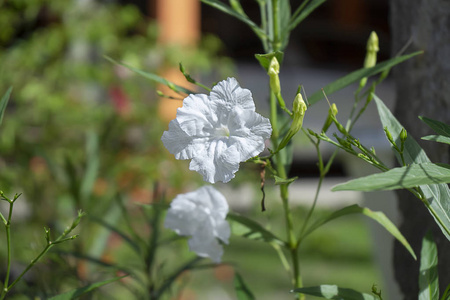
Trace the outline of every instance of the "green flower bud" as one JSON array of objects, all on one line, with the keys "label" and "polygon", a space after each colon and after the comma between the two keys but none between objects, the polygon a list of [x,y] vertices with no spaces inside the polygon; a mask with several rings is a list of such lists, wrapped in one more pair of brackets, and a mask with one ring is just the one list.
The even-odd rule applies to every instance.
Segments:
[{"label": "green flower bud", "polygon": [[275,94],[276,95],[281,93],[280,82],[279,78],[280,66],[278,60],[274,57],[273,57],[270,63],[267,74],[269,75],[270,79],[270,87],[271,89]]},{"label": "green flower bud", "polygon": [[400,139],[403,143],[407,138],[407,132],[403,127],[400,133]]},{"label": "green flower bud", "polygon": [[337,115],[338,111],[337,107],[335,103],[333,103],[329,109],[328,114],[328,116],[323,126],[322,131],[322,132],[326,132],[329,128],[331,125],[333,121],[333,118],[331,117],[335,117]]},{"label": "green flower bud", "polygon": [[[377,34],[373,31],[372,31],[368,40],[366,50],[367,50],[365,59],[364,64],[364,68],[370,68],[376,65],[377,57],[377,53],[379,50],[379,42]],[[366,85],[367,81],[367,77],[365,77],[361,79],[360,84],[360,88],[364,87]]]},{"label": "green flower bud", "polygon": [[346,136],[348,135],[348,132],[347,131],[342,124],[340,124],[334,116],[332,118],[337,128],[340,132]]},{"label": "green flower bud", "polygon": [[302,128],[303,120],[305,113],[307,109],[307,106],[303,99],[301,94],[299,92],[293,102],[293,120],[289,129],[287,133],[281,142],[278,148],[279,150],[283,149],[297,132]]},{"label": "green flower bud", "polygon": [[384,130],[386,134],[386,136],[388,140],[392,145],[396,146],[396,145],[394,141],[392,136],[387,127],[384,127]]},{"label": "green flower bud", "polygon": [[352,149],[351,144],[345,139],[343,139],[339,137],[336,134],[335,137],[339,143],[341,145],[345,148],[350,149]]}]

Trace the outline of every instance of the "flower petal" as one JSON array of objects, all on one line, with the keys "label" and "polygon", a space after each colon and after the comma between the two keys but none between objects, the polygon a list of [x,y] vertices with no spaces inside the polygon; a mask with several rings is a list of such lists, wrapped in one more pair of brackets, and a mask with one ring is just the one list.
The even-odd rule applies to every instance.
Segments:
[{"label": "flower petal", "polygon": [[218,240],[214,237],[213,232],[206,227],[201,227],[189,240],[188,242],[190,250],[194,252],[199,256],[204,257],[208,257],[216,263],[220,263],[223,252],[223,247],[219,244]]},{"label": "flower petal", "polygon": [[204,151],[205,146],[205,141],[209,139],[205,137],[192,136],[188,135],[181,127],[177,119],[173,119],[169,124],[169,130],[164,132],[161,138],[161,140],[166,148],[170,153],[174,154],[176,159],[189,159],[194,157],[196,153]]},{"label": "flower petal", "polygon": [[235,146],[228,147],[227,143],[227,139],[223,139],[215,139],[211,140],[206,150],[193,158],[189,166],[189,169],[200,173],[205,181],[212,183],[219,181],[226,183],[236,176],[234,174],[239,169],[240,155]]},{"label": "flower petal", "polygon": [[228,125],[230,132],[230,143],[235,146],[240,154],[240,160],[245,161],[257,155],[263,151],[265,147],[265,140],[271,136],[272,130],[269,119],[266,118],[255,112],[248,110],[234,109],[230,116],[231,116]]},{"label": "flower petal", "polygon": [[172,229],[178,234],[192,236],[189,240],[189,248],[200,256],[209,257],[215,262],[219,262],[224,250],[217,240],[217,237],[227,244],[230,234],[230,228],[228,223],[225,219],[228,212],[228,205],[224,196],[212,186],[205,186],[195,191],[179,195],[173,200],[166,216],[165,223],[165,227]]},{"label": "flower petal", "polygon": [[218,83],[213,88],[210,94],[210,99],[213,101],[224,101],[229,107],[233,107],[237,105],[244,109],[248,109],[255,110],[255,105],[253,100],[252,95],[250,90],[241,88],[239,84],[235,78],[229,78],[226,80],[224,80]]}]

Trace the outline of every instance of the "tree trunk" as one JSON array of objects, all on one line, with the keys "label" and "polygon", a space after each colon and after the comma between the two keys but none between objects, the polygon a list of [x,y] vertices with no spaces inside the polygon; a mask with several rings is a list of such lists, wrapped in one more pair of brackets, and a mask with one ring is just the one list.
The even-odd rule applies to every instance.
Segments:
[{"label": "tree trunk", "polygon": [[[391,12],[390,21],[393,43],[392,53],[396,54],[411,38],[411,44],[406,52],[424,50],[424,54],[414,58],[394,68],[397,100],[395,115],[411,136],[417,140],[433,162],[449,162],[450,148],[444,144],[428,141],[423,141],[419,138],[434,133],[416,117],[424,116],[450,124],[450,0],[390,0],[390,6]],[[427,231],[431,230],[438,247],[439,273],[441,296],[443,291],[450,282],[450,243],[435,223],[429,212],[422,203],[408,192],[402,191],[398,193],[400,215],[403,220],[400,226],[400,230],[411,244],[416,254],[420,256],[421,242]],[[395,275],[405,299],[417,299],[419,291],[418,282],[420,257],[415,261],[407,254],[402,246],[397,243],[394,247],[394,261]]]}]

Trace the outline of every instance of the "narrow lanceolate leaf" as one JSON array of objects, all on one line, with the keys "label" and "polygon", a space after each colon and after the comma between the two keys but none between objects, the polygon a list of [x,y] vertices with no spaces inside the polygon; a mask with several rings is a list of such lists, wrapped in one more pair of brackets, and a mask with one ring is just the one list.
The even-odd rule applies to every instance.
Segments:
[{"label": "narrow lanceolate leaf", "polygon": [[337,185],[331,189],[333,191],[341,191],[345,190],[362,191],[388,190],[412,188],[422,185],[446,183],[450,183],[450,165],[443,164],[424,163],[420,164],[413,164],[404,167],[394,168],[386,172],[371,175],[353,180]]},{"label": "narrow lanceolate leaf", "polygon": [[222,2],[218,0],[201,0],[202,2],[215,8],[223,12],[232,16],[248,25],[260,38],[267,35],[261,30],[262,29],[247,17],[244,15],[242,15],[237,12],[230,7],[226,5]]},{"label": "narrow lanceolate leaf", "polygon": [[271,232],[266,229],[258,223],[248,218],[238,214],[232,213],[228,213],[227,219],[231,221],[231,229],[233,234],[245,237],[249,239],[262,240],[268,242],[275,242],[284,246],[284,242],[276,236]]},{"label": "narrow lanceolate leaf", "polygon": [[445,136],[450,138],[450,125],[448,125],[439,121],[435,120],[425,117],[420,116],[419,119],[420,119],[424,122],[431,128],[439,135]]},{"label": "narrow lanceolate leaf", "polygon": [[290,32],[292,30],[288,27],[290,27],[291,11],[290,1],[288,0],[281,0],[277,3],[279,3],[279,7],[280,33],[282,46],[281,49],[285,49],[286,45],[288,44]]},{"label": "narrow lanceolate leaf", "polygon": [[181,92],[187,94],[194,94],[195,92],[175,84],[153,73],[146,72],[133,67],[121,62],[119,62],[109,57],[105,56],[106,59],[111,62],[115,64],[120,65],[127,68],[132,71],[146,78],[158,83],[165,85],[169,87],[173,90],[177,92]]},{"label": "narrow lanceolate leaf", "polygon": [[235,289],[237,298],[239,300],[252,300],[256,299],[251,291],[247,286],[244,281],[242,277],[239,273],[235,273],[234,284]]},{"label": "narrow lanceolate leaf", "polygon": [[124,275],[126,276],[117,277],[107,280],[100,282],[95,283],[85,286],[81,288],[75,289],[53,297],[49,298],[49,300],[66,300],[75,299],[92,291],[100,287],[113,282],[121,279],[129,275]]},{"label": "narrow lanceolate leaf", "polygon": [[302,8],[301,11],[296,10],[290,21],[289,28],[291,31],[297,27],[300,22],[301,22],[319,6],[327,0],[314,0],[307,6]]},{"label": "narrow lanceolate leaf", "polygon": [[10,97],[10,95],[12,91],[12,87],[11,86],[3,96],[0,101],[0,124],[1,124],[3,119],[4,113]]},{"label": "narrow lanceolate leaf", "polygon": [[380,212],[376,212],[371,210],[367,208],[361,207],[357,205],[351,205],[339,210],[334,212],[328,216],[318,220],[308,228],[301,238],[303,238],[315,230],[328,222],[338,218],[346,215],[357,214],[362,214],[372,219],[381,225],[407,249],[413,257],[416,260],[416,255],[408,242],[404,236],[400,232],[394,224],[386,217],[384,213]]},{"label": "narrow lanceolate leaf", "polygon": [[369,294],[363,293],[350,289],[346,288],[342,288],[335,285],[323,285],[319,286],[300,288],[294,289],[292,292],[300,293],[310,295],[327,299],[346,300],[378,300],[374,296]]},{"label": "narrow lanceolate leaf", "polygon": [[450,144],[450,138],[445,136],[439,135],[432,135],[428,136],[422,137],[423,140],[426,140],[438,142],[448,144]]},{"label": "narrow lanceolate leaf", "polygon": [[[432,185],[421,185],[420,187],[425,197],[423,200],[426,204],[426,206],[448,240],[450,240],[450,190],[447,184],[434,184]],[[397,145],[401,144],[399,135],[403,127],[384,104],[383,101],[374,95],[379,114],[383,127],[387,127]],[[424,151],[417,143],[409,133],[404,145],[404,158],[406,164],[414,164],[429,163],[431,162]],[[401,162],[401,159],[396,151],[394,151],[399,162]]]},{"label": "narrow lanceolate leaf", "polygon": [[[353,72],[329,84],[323,88],[325,94],[329,95],[354,83],[358,81],[362,78],[371,76],[391,68],[396,65],[423,52],[419,51],[414,53],[397,57],[391,59],[378,64],[371,68],[363,68]],[[309,97],[308,100],[311,105],[325,97],[321,89]]]},{"label": "narrow lanceolate leaf", "polygon": [[435,300],[439,299],[439,291],[438,272],[437,267],[438,263],[437,248],[430,231],[424,238],[422,244],[420,263],[419,284],[419,300]]}]

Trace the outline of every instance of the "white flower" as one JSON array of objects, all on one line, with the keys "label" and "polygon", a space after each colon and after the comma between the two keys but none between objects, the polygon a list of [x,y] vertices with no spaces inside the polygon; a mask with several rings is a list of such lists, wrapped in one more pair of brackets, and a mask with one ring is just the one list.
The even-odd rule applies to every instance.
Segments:
[{"label": "white flower", "polygon": [[177,110],[177,117],[169,123],[169,131],[165,131],[161,139],[165,147],[178,159],[192,159],[189,168],[202,174],[204,180],[213,183],[220,181],[227,182],[235,177],[234,173],[239,169],[239,163],[257,155],[263,151],[265,140],[270,137],[272,130],[269,120],[255,112],[255,106],[250,90],[242,89],[234,78],[229,78],[220,82],[213,88],[209,96],[202,94],[193,94],[184,99],[183,106]]},{"label": "white flower", "polygon": [[230,228],[228,223],[225,219],[228,212],[228,205],[224,196],[212,186],[205,186],[193,192],[178,195],[172,202],[166,217],[164,226],[173,230],[180,235],[187,236],[191,236],[188,242],[190,250],[197,253],[198,256],[205,257],[210,257],[214,262],[219,263],[223,254],[223,248],[218,242],[217,238],[227,244],[230,236]]}]

